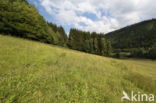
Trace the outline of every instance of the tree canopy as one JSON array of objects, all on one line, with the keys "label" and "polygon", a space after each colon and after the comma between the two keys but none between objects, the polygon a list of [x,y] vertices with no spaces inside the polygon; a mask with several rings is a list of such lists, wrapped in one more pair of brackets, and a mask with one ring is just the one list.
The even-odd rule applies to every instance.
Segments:
[{"label": "tree canopy", "polygon": [[25,38],[34,40],[46,43],[53,44],[66,47],[77,50],[100,55],[109,55],[111,51],[111,46],[110,41],[103,36],[103,34],[99,34],[95,32],[92,33],[79,30],[75,29],[70,29],[70,33],[68,38],[63,27],[62,26],[58,26],[55,24],[46,22],[43,17],[39,14],[36,8],[28,3],[27,0],[0,0],[0,33],[6,35],[10,35]]},{"label": "tree canopy", "polygon": [[149,20],[145,21],[132,25],[126,27],[115,31],[107,34],[106,35],[107,38],[110,39],[111,43],[112,43],[112,47],[116,50],[120,50],[120,52],[130,52],[132,57],[141,57],[148,58],[152,58],[154,57],[150,57],[151,53],[154,49],[153,49],[156,42],[156,19],[151,19],[153,20]]},{"label": "tree canopy", "polygon": [[68,43],[68,46],[73,49],[82,51],[90,53],[92,53],[100,55],[104,55],[106,56],[110,54],[111,52],[111,44],[109,40],[104,37],[104,34],[99,34],[95,32],[92,33],[79,30],[75,29],[71,29],[70,31]]}]

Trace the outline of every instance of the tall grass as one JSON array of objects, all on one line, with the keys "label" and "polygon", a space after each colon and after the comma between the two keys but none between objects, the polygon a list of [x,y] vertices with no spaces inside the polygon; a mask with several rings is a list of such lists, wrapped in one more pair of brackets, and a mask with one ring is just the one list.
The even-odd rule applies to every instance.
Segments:
[{"label": "tall grass", "polygon": [[[139,91],[145,93],[151,93],[156,94],[156,61],[144,60],[120,60],[92,55],[80,52],[54,46],[40,43],[17,38],[6,36],[0,36],[0,103],[121,103],[122,91],[124,90],[128,92],[135,91]],[[125,102],[128,103],[128,101]]]}]

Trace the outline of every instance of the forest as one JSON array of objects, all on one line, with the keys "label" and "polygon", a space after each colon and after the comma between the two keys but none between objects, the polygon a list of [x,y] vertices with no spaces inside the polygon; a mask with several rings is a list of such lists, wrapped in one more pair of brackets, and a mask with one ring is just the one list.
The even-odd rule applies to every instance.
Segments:
[{"label": "forest", "polygon": [[128,26],[123,28],[109,33],[105,35],[111,42],[117,57],[122,56],[133,57],[142,58],[146,58],[155,59],[156,57],[156,19],[152,19],[150,20],[142,21],[142,22]]},{"label": "forest", "polygon": [[36,8],[32,5],[27,2],[27,0],[0,0],[0,33],[4,35],[9,35],[28,39],[56,45],[61,46],[68,48],[98,55],[105,56],[118,57],[116,58],[125,57],[146,58],[155,59],[156,57],[156,20],[154,19],[146,21],[125,27],[121,29],[111,32],[107,34],[102,33],[90,32],[80,30],[72,28],[69,33],[69,35],[67,35],[63,27],[50,22],[48,22],[41,16]]},{"label": "forest", "polygon": [[1,0],[0,5],[0,33],[1,33],[5,35],[17,36],[18,37],[25,38],[42,42],[61,46],[77,50],[95,54],[99,55],[103,55],[107,56],[110,55],[111,51],[111,45],[109,40],[105,38],[102,34],[99,34],[95,32],[91,33],[89,32],[85,32],[80,30],[72,29],[70,31],[69,38],[67,35],[64,30],[65,29],[61,26],[57,26],[56,24],[50,23],[44,20],[44,18],[39,14],[37,10],[34,6],[29,4],[26,0]]}]

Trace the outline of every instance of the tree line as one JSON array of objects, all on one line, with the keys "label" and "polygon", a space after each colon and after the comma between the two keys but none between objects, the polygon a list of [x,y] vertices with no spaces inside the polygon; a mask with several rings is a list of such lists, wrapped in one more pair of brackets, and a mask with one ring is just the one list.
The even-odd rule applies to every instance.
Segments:
[{"label": "tree line", "polygon": [[40,15],[35,7],[27,2],[27,0],[0,0],[0,33],[6,35],[16,36],[18,37],[25,38],[42,42],[61,46],[76,50],[99,55],[105,56],[122,57],[120,56],[128,57],[132,57],[147,58],[156,59],[156,34],[155,36],[156,30],[156,20],[154,19],[146,21],[126,27],[116,31],[109,33],[105,35],[101,33],[92,32],[88,32],[76,29],[71,29],[68,36],[67,36],[63,27],[61,26],[57,26],[56,24],[50,23],[44,20],[44,18]]},{"label": "tree line", "polygon": [[124,56],[123,54],[125,54],[125,56],[129,57],[141,58],[145,58],[156,59],[156,19],[152,19],[152,20],[143,21],[139,23],[125,27],[121,29],[114,31],[110,33],[106,34],[106,36],[110,41],[111,39],[112,46],[114,50],[113,52],[118,56]]},{"label": "tree line", "polygon": [[105,38],[104,34],[100,33],[92,32],[92,33],[79,30],[75,29],[71,29],[70,32],[68,42],[68,47],[73,49],[86,52],[95,54],[100,55],[106,56],[110,55],[112,48],[111,49],[111,44],[109,40]]},{"label": "tree line", "polygon": [[16,36],[18,37],[25,38],[42,42],[46,43],[53,44],[81,51],[89,53],[91,53],[99,55],[110,55],[111,51],[111,44],[109,40],[105,38],[103,34],[101,34],[94,32],[92,33],[79,30],[75,29],[71,29],[69,35],[70,36],[67,36],[63,27],[62,26],[58,26],[55,24],[47,22],[44,19],[38,12],[36,8],[28,3],[27,0],[0,0],[0,33],[6,35]]}]

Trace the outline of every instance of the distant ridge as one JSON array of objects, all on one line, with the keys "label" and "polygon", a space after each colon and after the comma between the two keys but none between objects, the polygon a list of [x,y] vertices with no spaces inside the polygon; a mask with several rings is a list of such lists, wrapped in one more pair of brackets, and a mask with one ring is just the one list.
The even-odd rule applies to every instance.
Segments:
[{"label": "distant ridge", "polygon": [[113,47],[118,49],[121,48],[119,49],[130,48],[141,48],[139,47],[147,48],[151,47],[156,41],[156,19],[150,19],[152,20],[148,20],[137,23],[120,29],[109,33],[105,35],[105,36],[111,40],[112,44]]}]

